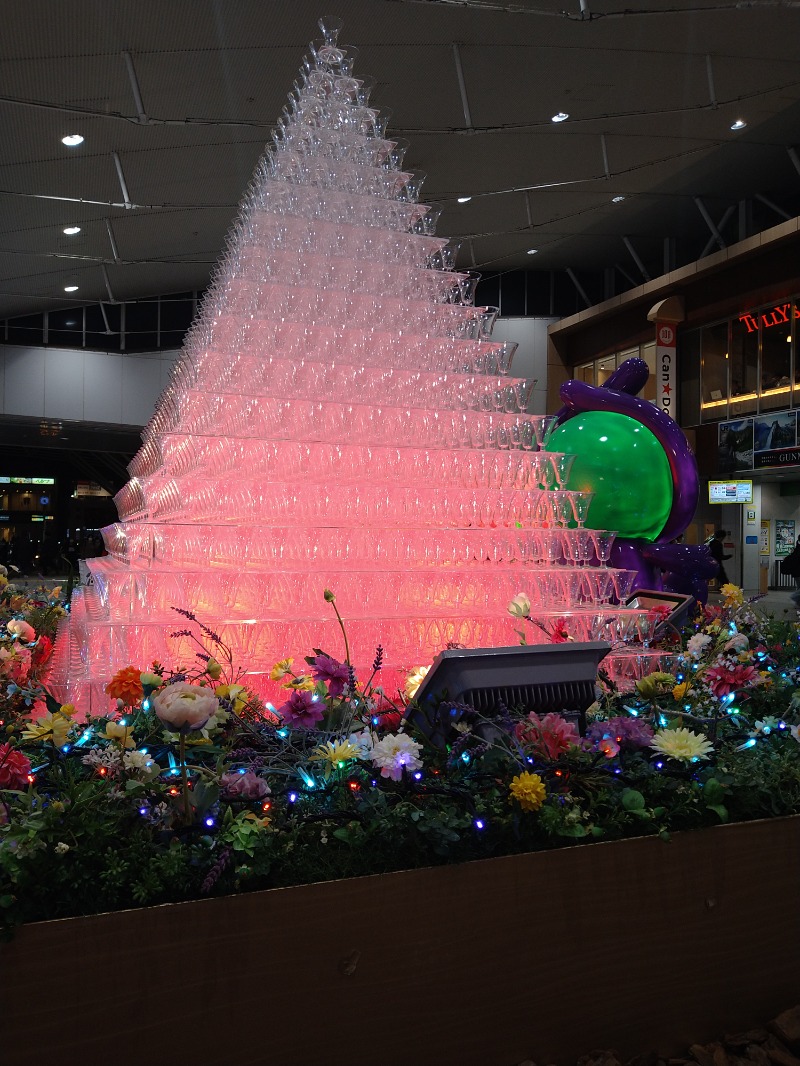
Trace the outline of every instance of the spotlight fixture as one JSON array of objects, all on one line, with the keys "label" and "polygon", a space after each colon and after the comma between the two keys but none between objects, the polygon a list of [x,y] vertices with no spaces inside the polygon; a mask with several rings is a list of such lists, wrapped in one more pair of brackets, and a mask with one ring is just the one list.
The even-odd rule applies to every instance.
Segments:
[{"label": "spotlight fixture", "polygon": [[627,198],[623,195],[617,195],[612,198],[612,203],[620,203],[622,202]]},{"label": "spotlight fixture", "polygon": [[742,129],[746,127],[747,123],[741,119],[736,119],[730,126],[731,131],[737,131]]},{"label": "spotlight fixture", "polygon": [[470,196],[465,196],[461,197],[458,197],[457,200],[458,203],[466,203],[471,201],[472,197]]},{"label": "spotlight fixture", "polygon": [[569,114],[564,112],[558,112],[557,114],[553,115],[551,121],[555,123],[560,123],[567,120],[569,118]]},{"label": "spotlight fixture", "polygon": [[531,248],[527,250],[527,255],[532,255],[537,254],[538,250],[539,249],[533,248]]},{"label": "spotlight fixture", "polygon": [[84,142],[84,137],[79,134],[70,134],[62,137],[62,142],[65,146],[72,147],[78,146]]},{"label": "spotlight fixture", "polygon": [[63,229],[63,233],[67,235],[75,235],[81,232],[81,227],[77,226],[68,226]]},{"label": "spotlight fixture", "polygon": [[80,286],[72,284],[74,285],[68,285],[64,287],[64,291],[68,293],[76,292]]}]

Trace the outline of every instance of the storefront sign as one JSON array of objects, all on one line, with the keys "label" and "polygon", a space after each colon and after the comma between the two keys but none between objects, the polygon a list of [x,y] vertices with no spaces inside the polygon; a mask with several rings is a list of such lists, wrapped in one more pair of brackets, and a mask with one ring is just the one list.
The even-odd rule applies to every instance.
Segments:
[{"label": "storefront sign", "polygon": [[760,323],[764,330],[778,325],[789,324],[792,318],[800,318],[800,308],[795,307],[792,315],[792,302],[787,302],[776,306],[768,311],[754,314],[750,312],[746,312],[739,316],[739,321],[744,324],[748,333],[757,332]]},{"label": "storefront sign", "polygon": [[800,464],[800,448],[796,447],[792,448],[778,449],[754,452],[753,462],[754,468],[758,468],[789,465],[796,465]]},{"label": "storefront sign", "polygon": [[676,361],[676,332],[674,324],[663,322],[656,322],[656,367],[657,383],[656,406],[677,420],[677,384]]}]

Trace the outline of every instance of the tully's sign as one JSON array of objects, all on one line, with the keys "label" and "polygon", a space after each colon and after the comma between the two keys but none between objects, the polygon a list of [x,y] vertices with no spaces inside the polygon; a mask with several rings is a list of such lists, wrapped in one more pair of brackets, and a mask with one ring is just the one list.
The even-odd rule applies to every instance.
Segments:
[{"label": "tully's sign", "polygon": [[783,304],[774,306],[771,310],[762,313],[754,314],[746,312],[739,316],[739,321],[744,324],[748,333],[758,331],[759,323],[766,329],[783,324],[788,324],[792,318],[800,318],[800,307],[795,306],[793,315],[791,301]]}]

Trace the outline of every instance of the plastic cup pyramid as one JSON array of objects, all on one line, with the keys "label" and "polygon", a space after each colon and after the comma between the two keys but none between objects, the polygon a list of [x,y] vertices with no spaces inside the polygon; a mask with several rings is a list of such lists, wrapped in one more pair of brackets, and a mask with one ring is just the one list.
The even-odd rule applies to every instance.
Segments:
[{"label": "plastic cup pyramid", "polygon": [[439,210],[419,202],[422,175],[403,169],[404,144],[387,136],[385,116],[369,104],[370,83],[353,75],[354,50],[339,44],[335,20],[324,21],[322,42],[313,43],[243,200],[203,304],[129,469],[130,479],[115,498],[120,521],[103,531],[108,557],[90,560],[91,583],[77,590],[56,647],[51,680],[54,691],[96,711],[108,706],[104,685],[121,666],[190,662],[197,651],[174,607],[190,610],[223,639],[252,689],[267,697],[275,690],[268,676],[275,661],[319,648],[342,658],[341,634],[323,590],[332,589],[345,621],[356,668],[370,663],[380,642],[388,674],[396,680],[449,645],[481,647],[516,644],[515,623],[505,610],[510,599],[524,588],[541,626],[529,629],[528,641],[546,640],[554,618],[576,639],[623,639],[633,617],[610,607],[625,574],[605,569],[614,533],[593,538],[584,525],[588,500],[568,489],[569,458],[540,450],[552,419],[526,413],[534,383],[510,376],[516,345],[491,340],[497,309],[473,306],[477,275],[453,269],[458,245],[434,234]]}]

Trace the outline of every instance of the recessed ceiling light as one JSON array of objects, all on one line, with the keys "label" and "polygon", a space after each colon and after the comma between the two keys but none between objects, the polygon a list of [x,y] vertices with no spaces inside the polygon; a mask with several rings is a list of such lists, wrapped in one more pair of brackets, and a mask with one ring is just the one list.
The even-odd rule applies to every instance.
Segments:
[{"label": "recessed ceiling light", "polygon": [[84,142],[84,137],[79,134],[70,134],[72,135],[67,135],[62,138],[62,143],[67,146],[72,147],[78,146]]},{"label": "recessed ceiling light", "polygon": [[465,203],[469,202],[473,198],[470,196],[465,196],[461,197],[458,197],[457,202],[460,203]]},{"label": "recessed ceiling light", "polygon": [[532,255],[537,254],[538,250],[539,249],[533,248],[527,250],[527,255]]},{"label": "recessed ceiling light", "polygon": [[69,293],[74,292],[78,290],[79,286],[75,285],[69,285],[64,287],[64,291]]},{"label": "recessed ceiling light", "polygon": [[746,127],[747,123],[741,119],[736,119],[730,126],[731,131],[737,131],[742,129]]},{"label": "recessed ceiling light", "polygon": [[626,197],[623,195],[617,195],[613,197],[612,198],[612,203],[620,203],[624,201]]},{"label": "recessed ceiling light", "polygon": [[569,114],[564,112],[559,112],[552,117],[551,121],[555,123],[561,123],[569,118]]},{"label": "recessed ceiling light", "polygon": [[67,235],[75,235],[81,232],[81,227],[77,226],[68,226],[63,229],[63,233]]}]

